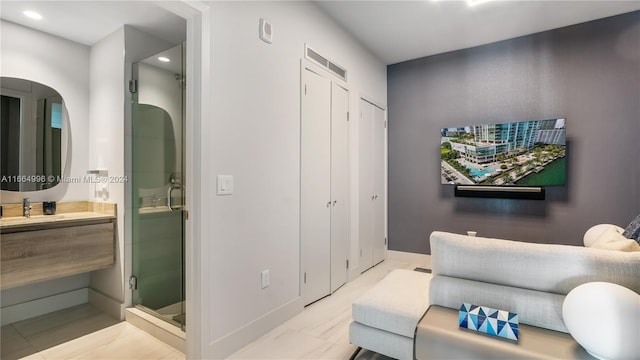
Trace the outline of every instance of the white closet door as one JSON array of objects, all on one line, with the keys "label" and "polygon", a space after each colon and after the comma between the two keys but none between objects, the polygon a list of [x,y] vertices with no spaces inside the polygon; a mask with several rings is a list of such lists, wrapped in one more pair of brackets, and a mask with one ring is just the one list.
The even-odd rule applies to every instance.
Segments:
[{"label": "white closet door", "polygon": [[359,197],[359,236],[360,252],[359,265],[362,272],[370,268],[374,265],[373,258],[373,225],[374,217],[372,204],[375,200],[375,196],[371,176],[373,172],[372,165],[373,153],[373,105],[361,98],[359,105],[360,116],[359,119]]},{"label": "white closet door", "polygon": [[332,85],[331,114],[331,197],[332,201],[331,218],[331,289],[332,293],[346,282],[347,278],[348,224],[348,188],[349,184],[348,177],[349,170],[348,147],[348,124],[349,94],[347,90],[334,83]]},{"label": "white closet door", "polygon": [[301,295],[307,305],[329,294],[331,290],[330,281],[330,216],[331,212],[330,205],[331,200],[330,177],[331,153],[330,149],[331,123],[331,82],[306,68],[303,73],[301,137]]},{"label": "white closet door", "polygon": [[373,116],[372,167],[371,180],[372,178],[374,198],[372,211],[373,215],[373,263],[376,264],[384,260],[386,256],[385,213],[385,199],[386,195],[385,186],[385,139],[386,127],[385,112],[376,106],[372,106],[373,112]]}]

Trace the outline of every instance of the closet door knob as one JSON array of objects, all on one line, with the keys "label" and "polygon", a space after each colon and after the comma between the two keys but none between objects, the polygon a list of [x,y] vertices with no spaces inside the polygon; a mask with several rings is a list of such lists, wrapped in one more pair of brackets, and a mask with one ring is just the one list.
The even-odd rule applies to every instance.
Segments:
[{"label": "closet door knob", "polygon": [[331,203],[331,201],[329,201],[326,206],[329,207],[330,207]]},{"label": "closet door knob", "polygon": [[337,200],[334,200],[333,202],[333,206],[336,206],[337,202]]}]

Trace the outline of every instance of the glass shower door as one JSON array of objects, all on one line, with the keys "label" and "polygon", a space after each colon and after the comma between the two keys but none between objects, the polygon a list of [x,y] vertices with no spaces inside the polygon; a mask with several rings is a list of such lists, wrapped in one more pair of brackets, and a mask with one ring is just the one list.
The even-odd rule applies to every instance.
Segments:
[{"label": "glass shower door", "polygon": [[133,303],[137,307],[184,329],[185,322],[184,249],[184,169],[184,131],[184,95],[183,46],[179,45],[134,64],[132,70],[134,81],[132,113],[132,274],[134,278]]}]

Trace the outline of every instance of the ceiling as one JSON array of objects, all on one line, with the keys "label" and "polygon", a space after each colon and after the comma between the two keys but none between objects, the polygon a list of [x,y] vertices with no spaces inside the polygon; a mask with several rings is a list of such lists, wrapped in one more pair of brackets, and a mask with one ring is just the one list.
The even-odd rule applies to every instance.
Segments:
[{"label": "ceiling", "polygon": [[[390,0],[386,1],[322,1],[314,1],[318,6],[386,64],[391,64],[435,54],[476,46],[636,10],[640,10],[640,1],[595,1],[494,1],[470,7],[466,1],[425,0],[407,1]],[[174,43],[184,42],[186,29],[185,20],[162,8],[162,1],[4,1],[0,2],[0,18],[88,45],[93,45],[126,23],[142,30]],[[27,9],[39,12],[45,17],[37,22],[27,18],[21,13]]]},{"label": "ceiling", "polygon": [[464,1],[425,0],[415,1],[390,1],[316,1],[317,5],[386,64],[392,64],[431,55],[490,43],[633,11],[640,9],[640,1],[594,1],[491,1],[471,7]]},{"label": "ceiling", "polygon": [[[177,44],[183,42],[186,38],[186,23],[184,19],[164,9],[155,2],[150,1],[9,1],[1,0],[0,5],[0,18],[25,26],[90,46],[96,43],[112,33],[125,24],[133,26],[140,30]],[[31,10],[39,13],[44,17],[40,20],[29,19],[21,13],[26,10]]]},{"label": "ceiling", "polygon": [[[181,45],[178,45],[174,47],[166,50],[162,52],[149,57],[141,61],[141,62],[160,69],[176,74],[176,76],[183,73],[183,62],[178,60],[183,59],[183,49]],[[170,61],[163,61],[159,59],[164,57]]]}]

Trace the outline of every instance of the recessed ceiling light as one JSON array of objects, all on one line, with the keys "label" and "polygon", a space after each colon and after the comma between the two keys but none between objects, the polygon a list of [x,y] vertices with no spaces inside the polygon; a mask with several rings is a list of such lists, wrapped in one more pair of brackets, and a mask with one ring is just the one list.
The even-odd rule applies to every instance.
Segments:
[{"label": "recessed ceiling light", "polygon": [[159,59],[158,60],[162,62],[170,62],[170,59],[166,57],[162,56],[157,58]]},{"label": "recessed ceiling light", "polygon": [[26,10],[22,12],[24,15],[32,19],[39,20],[41,20],[43,16],[36,12],[28,10]]}]

